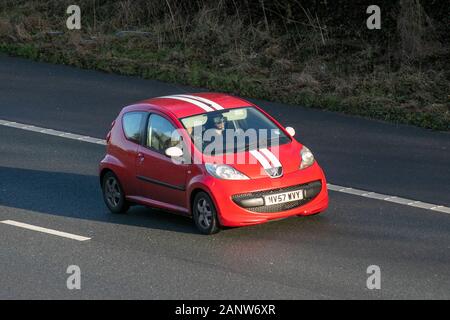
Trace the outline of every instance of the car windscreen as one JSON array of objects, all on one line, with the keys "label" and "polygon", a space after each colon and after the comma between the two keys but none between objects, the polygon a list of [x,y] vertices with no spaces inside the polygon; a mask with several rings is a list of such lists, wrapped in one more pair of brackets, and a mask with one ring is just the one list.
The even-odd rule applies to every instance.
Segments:
[{"label": "car windscreen", "polygon": [[275,123],[254,107],[244,107],[232,109],[220,110],[179,119],[191,137],[196,147],[204,153],[215,155],[219,155],[225,153],[233,153],[280,145],[290,142],[291,140]]}]

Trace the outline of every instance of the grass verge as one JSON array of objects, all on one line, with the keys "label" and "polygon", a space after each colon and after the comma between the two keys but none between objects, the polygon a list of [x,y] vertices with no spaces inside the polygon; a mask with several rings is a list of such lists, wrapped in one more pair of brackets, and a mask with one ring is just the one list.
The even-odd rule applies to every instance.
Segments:
[{"label": "grass verge", "polygon": [[[377,38],[373,38],[374,33],[359,35],[363,29],[338,29],[339,23],[331,21],[325,29],[323,17],[311,19],[311,12],[303,8],[292,18],[260,18],[263,24],[254,21],[259,11],[248,11],[243,7],[236,7],[236,14],[231,15],[223,2],[205,1],[201,7],[182,12],[184,6],[195,4],[187,1],[174,7],[177,2],[170,0],[150,2],[141,1],[143,6],[132,7],[128,1],[95,2],[80,0],[87,19],[81,31],[70,31],[66,29],[59,1],[8,1],[0,6],[0,52],[35,60],[139,77],[206,88],[251,98],[256,98],[361,116],[396,123],[409,124],[441,131],[450,131],[450,48],[445,40],[445,22],[441,32],[426,38],[433,30],[414,19],[414,15],[425,16],[418,0],[400,0],[405,12],[392,21],[390,29]],[[145,31],[134,34],[126,32],[119,36],[115,32],[124,28]],[[411,11],[407,3],[416,3],[417,10]],[[346,30],[353,30],[351,35],[338,33]],[[286,3],[280,10],[290,8]],[[358,13],[366,8],[356,7]],[[50,30],[65,30],[56,33]],[[325,6],[331,10],[331,4]]]}]

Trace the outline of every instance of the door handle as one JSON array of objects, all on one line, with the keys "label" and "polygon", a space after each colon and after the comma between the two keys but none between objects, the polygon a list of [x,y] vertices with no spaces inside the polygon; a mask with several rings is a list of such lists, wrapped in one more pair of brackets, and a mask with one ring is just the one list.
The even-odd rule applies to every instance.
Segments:
[{"label": "door handle", "polygon": [[145,158],[144,154],[142,153],[138,153],[137,157],[138,156],[139,163],[142,164],[144,162]]}]

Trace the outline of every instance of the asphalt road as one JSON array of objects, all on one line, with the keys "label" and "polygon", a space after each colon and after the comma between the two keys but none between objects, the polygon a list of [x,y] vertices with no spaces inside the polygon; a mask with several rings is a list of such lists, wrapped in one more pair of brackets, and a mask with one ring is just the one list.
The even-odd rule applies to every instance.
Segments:
[{"label": "asphalt road", "polygon": [[[104,146],[71,140],[0,126],[0,221],[12,220],[89,237],[89,241],[81,242],[7,225],[0,223],[0,299],[106,298],[169,299],[270,299],[371,298],[398,299],[413,298],[450,299],[450,215],[341,193],[330,192],[330,207],[325,214],[307,218],[292,218],[252,227],[228,229],[214,236],[200,236],[189,219],[142,207],[135,207],[125,216],[109,214],[102,201],[97,175],[97,165],[104,153]],[[444,205],[450,205],[450,135],[407,126],[400,126],[332,113],[260,101],[260,105],[284,124],[295,126],[299,140],[311,147],[332,183]],[[102,138],[122,105],[153,96],[200,90],[152,81],[27,61],[15,58],[0,57],[0,119],[13,121]],[[66,285],[68,265],[77,265],[81,268],[82,290],[68,290]],[[382,290],[367,290],[367,269],[371,264],[381,267]]]}]

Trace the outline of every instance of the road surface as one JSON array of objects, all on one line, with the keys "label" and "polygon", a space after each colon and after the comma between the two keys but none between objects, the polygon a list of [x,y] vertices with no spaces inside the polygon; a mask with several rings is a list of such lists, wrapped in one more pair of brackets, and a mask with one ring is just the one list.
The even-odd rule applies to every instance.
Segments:
[{"label": "road surface", "polygon": [[[110,215],[102,200],[97,174],[97,166],[105,151],[104,144],[74,140],[0,124],[0,299],[325,299],[450,299],[450,178],[450,134],[391,124],[328,112],[262,101],[255,101],[283,124],[296,128],[298,139],[312,149],[332,185],[388,195],[390,200],[375,199],[343,192],[330,191],[330,207],[324,214],[306,218],[292,218],[251,227],[228,229],[212,236],[199,235],[190,219],[143,207],[133,207],[127,215]],[[0,122],[13,122],[103,139],[111,123],[123,105],[149,97],[202,90],[132,77],[114,75],[0,56]],[[79,266],[81,271],[81,290],[67,290],[67,270],[69,265]],[[381,290],[367,290],[367,268],[372,265],[379,266],[381,271]],[[439,211],[392,202],[402,198],[435,205]],[[18,226],[17,223],[83,237],[84,241]]]}]

